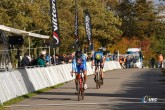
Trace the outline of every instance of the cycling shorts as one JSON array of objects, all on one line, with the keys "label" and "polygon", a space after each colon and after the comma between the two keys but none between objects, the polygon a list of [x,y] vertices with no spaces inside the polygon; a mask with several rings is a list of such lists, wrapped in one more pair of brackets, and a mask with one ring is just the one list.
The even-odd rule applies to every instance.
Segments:
[{"label": "cycling shorts", "polygon": [[99,65],[102,70],[104,66],[105,65],[101,65],[103,62],[103,60],[95,60],[95,66]]},{"label": "cycling shorts", "polygon": [[76,69],[78,74],[80,74],[81,70],[83,71],[88,69],[87,68],[86,65],[76,65]]}]

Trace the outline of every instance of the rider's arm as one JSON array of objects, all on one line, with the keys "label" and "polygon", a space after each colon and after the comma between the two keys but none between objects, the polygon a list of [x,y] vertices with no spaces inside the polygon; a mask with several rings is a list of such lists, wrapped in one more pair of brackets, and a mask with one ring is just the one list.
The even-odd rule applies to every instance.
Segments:
[{"label": "rider's arm", "polygon": [[83,62],[83,65],[85,69],[87,69],[86,60],[87,59],[85,55],[83,54],[81,58],[82,58]]},{"label": "rider's arm", "polygon": [[105,55],[103,58],[103,65],[105,63],[106,59]]},{"label": "rider's arm", "polygon": [[74,58],[72,62],[72,73],[77,71],[76,68],[76,59]]},{"label": "rider's arm", "polygon": [[92,57],[92,62],[91,64],[93,67],[94,63],[94,58],[95,54],[93,54]]},{"label": "rider's arm", "polygon": [[93,67],[94,63],[94,59],[92,59],[92,62],[91,64]]}]

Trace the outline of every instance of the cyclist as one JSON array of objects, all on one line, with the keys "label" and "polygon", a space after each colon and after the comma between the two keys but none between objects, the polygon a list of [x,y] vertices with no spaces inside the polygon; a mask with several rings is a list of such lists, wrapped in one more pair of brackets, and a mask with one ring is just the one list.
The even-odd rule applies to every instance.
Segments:
[{"label": "cyclist", "polygon": [[76,91],[77,89],[77,79],[78,79],[77,75],[81,73],[80,72],[82,69],[84,76],[84,89],[87,89],[87,83],[86,85],[87,75],[87,69],[86,60],[86,56],[84,54],[83,55],[81,51],[76,51],[76,52],[73,59],[72,64],[72,71],[71,72],[72,74],[75,73],[76,78],[75,82],[76,86]]},{"label": "cyclist", "polygon": [[102,84],[103,86],[103,69],[106,58],[103,54],[104,53],[100,50],[99,50],[95,52],[92,58],[92,65],[95,65],[95,72],[94,76],[95,74],[94,80],[96,83],[96,71],[97,67],[96,64],[97,66],[100,62],[100,73]]}]

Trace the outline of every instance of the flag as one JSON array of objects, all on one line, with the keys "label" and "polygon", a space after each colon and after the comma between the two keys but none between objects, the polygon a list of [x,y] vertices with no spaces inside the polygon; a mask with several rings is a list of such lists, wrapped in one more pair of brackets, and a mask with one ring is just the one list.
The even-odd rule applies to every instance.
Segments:
[{"label": "flag", "polygon": [[52,32],[53,40],[52,47],[55,48],[59,46],[60,44],[60,39],[59,35],[60,37],[59,29],[58,16],[57,9],[56,0],[50,0],[50,6],[51,14],[52,28]]},{"label": "flag", "polygon": [[79,46],[79,42],[78,29],[78,11],[77,0],[75,0],[75,21],[74,26],[75,24],[75,29],[74,33],[75,39],[76,48],[80,47]]},{"label": "flag", "polygon": [[91,17],[88,11],[89,10],[86,10],[84,16],[85,30],[87,37],[90,49],[92,50],[93,49],[92,38],[92,32],[91,21]]}]

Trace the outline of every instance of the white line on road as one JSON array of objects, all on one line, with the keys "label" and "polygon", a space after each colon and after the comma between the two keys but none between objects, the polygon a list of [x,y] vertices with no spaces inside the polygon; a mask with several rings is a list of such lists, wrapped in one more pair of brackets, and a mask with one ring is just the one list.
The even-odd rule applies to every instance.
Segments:
[{"label": "white line on road", "polygon": [[[27,105],[17,105],[9,106],[5,106],[5,108],[20,107],[27,107],[42,106],[60,106],[75,105],[106,105],[113,104],[115,103],[104,102],[102,103],[69,103],[55,104],[41,104]],[[145,104],[141,102],[140,102],[116,102],[119,104]],[[149,102],[151,103],[144,103],[146,104],[165,104],[165,102]]]}]

